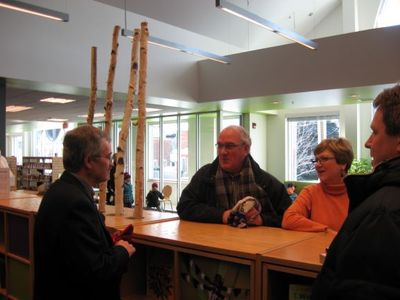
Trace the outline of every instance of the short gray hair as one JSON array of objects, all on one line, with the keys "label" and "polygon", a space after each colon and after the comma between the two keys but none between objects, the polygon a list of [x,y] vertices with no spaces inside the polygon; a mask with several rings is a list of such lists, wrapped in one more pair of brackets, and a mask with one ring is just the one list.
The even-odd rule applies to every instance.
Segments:
[{"label": "short gray hair", "polygon": [[239,135],[241,141],[245,144],[251,146],[252,142],[250,137],[248,133],[242,126],[235,125],[231,125],[226,127],[222,130],[224,130],[228,129],[236,131]]},{"label": "short gray hair", "polygon": [[80,170],[83,166],[85,157],[90,156],[90,157],[101,156],[101,143],[103,139],[109,141],[108,137],[102,130],[91,125],[85,124],[67,132],[64,138],[63,145],[63,162],[65,170],[72,172],[76,172]]}]

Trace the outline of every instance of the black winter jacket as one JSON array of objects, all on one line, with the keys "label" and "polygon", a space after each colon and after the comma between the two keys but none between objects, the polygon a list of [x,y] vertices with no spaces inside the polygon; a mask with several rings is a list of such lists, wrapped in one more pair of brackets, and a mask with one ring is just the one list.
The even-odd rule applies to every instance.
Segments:
[{"label": "black winter jacket", "polygon": [[400,157],[381,163],[371,175],[350,175],[345,179],[350,201],[350,213],[338,234],[330,246],[324,265],[313,287],[312,299],[316,300],[333,299],[371,300],[394,299],[400,299]]},{"label": "black winter jacket", "polygon": [[[198,171],[192,178],[190,183],[182,192],[177,208],[178,215],[183,219],[193,221],[212,223],[222,223],[222,218],[224,210],[217,208],[215,190],[215,178],[218,167],[218,157],[213,162],[202,167]],[[262,203],[262,211],[261,215],[263,220],[263,224],[267,226],[280,227],[284,211],[290,206],[291,201],[283,184],[274,177],[262,170],[250,155],[249,156],[251,165],[256,183],[258,185],[265,190],[267,197]]]}]

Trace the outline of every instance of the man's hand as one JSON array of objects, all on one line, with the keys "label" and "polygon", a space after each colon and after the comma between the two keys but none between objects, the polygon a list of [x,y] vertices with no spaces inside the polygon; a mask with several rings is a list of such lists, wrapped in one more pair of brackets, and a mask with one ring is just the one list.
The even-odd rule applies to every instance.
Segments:
[{"label": "man's hand", "polygon": [[227,209],[229,210],[224,211],[222,219],[223,224],[228,224],[228,219],[230,215],[230,214],[232,211],[232,209]]},{"label": "man's hand", "polygon": [[120,240],[114,245],[119,246],[121,246],[125,248],[127,251],[129,255],[129,258],[134,252],[135,254],[136,249],[133,246],[133,245],[128,242],[124,240]]},{"label": "man's hand", "polygon": [[246,214],[247,224],[250,225],[263,225],[263,221],[262,217],[261,217],[259,212],[253,206]]}]

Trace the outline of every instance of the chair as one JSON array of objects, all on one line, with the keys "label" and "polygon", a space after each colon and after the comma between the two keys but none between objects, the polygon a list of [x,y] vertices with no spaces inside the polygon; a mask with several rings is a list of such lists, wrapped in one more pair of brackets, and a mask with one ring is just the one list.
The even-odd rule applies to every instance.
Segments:
[{"label": "chair", "polygon": [[167,203],[169,203],[172,211],[173,209],[172,200],[171,202],[170,197],[172,193],[172,187],[169,185],[165,185],[162,190],[162,194],[164,195],[164,199],[160,199],[161,202],[163,206],[163,209],[161,210],[165,211],[166,202]]}]

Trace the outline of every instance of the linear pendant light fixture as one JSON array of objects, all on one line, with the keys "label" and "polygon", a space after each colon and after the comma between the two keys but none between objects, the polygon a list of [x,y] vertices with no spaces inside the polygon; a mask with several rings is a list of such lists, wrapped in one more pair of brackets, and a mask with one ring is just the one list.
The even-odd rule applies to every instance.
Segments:
[{"label": "linear pendant light fixture", "polygon": [[69,15],[61,12],[45,8],[27,3],[21,1],[7,0],[0,0],[0,7],[6,8],[18,11],[43,17],[58,21],[67,22],[69,21]]},{"label": "linear pendant light fixture", "polygon": [[[225,64],[230,64],[230,59],[226,57],[217,55],[206,51],[195,48],[187,47],[187,46],[172,42],[160,38],[149,36],[148,39],[148,43],[170,49],[178,51],[189,54],[194,55],[213,60],[214,61]],[[123,29],[121,31],[121,35],[126,37],[133,38],[133,33],[131,30]]]},{"label": "linear pendant light fixture", "polygon": [[302,45],[308,48],[314,50],[318,48],[318,44],[313,41],[309,40],[302,36],[296,33],[289,30],[285,29],[274,23],[259,16],[248,11],[225,0],[216,0],[216,7],[221,9],[229,13],[239,17],[248,21],[254,24],[258,25],[271,31],[286,38]]}]

